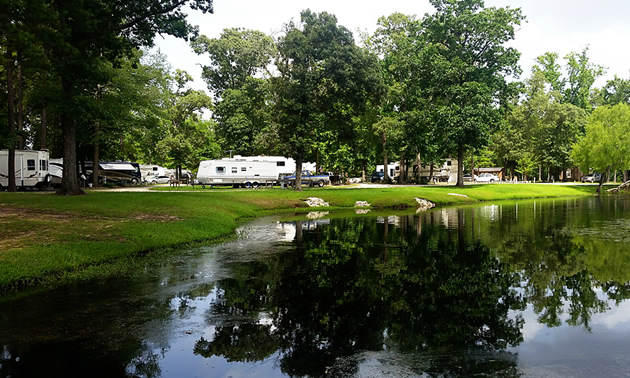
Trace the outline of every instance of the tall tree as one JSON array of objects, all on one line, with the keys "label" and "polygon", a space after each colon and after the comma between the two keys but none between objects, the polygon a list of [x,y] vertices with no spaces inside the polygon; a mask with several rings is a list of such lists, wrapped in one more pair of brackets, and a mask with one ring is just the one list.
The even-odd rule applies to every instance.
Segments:
[{"label": "tall tree", "polygon": [[[511,87],[506,81],[506,76],[518,74],[518,51],[504,45],[514,38],[515,26],[519,25],[524,18],[520,9],[502,8],[484,8],[483,0],[431,0],[431,4],[438,10],[435,14],[425,16],[423,22],[427,44],[423,54],[423,64],[431,68],[425,71],[432,73],[427,94],[432,100],[432,118],[438,128],[444,132],[444,139],[456,153],[459,162],[464,162],[464,152],[470,148],[478,148],[487,143],[488,132],[491,126],[498,124],[506,97],[511,94]],[[457,185],[463,186],[463,164],[459,163]]]},{"label": "tall tree", "polygon": [[236,28],[224,29],[219,38],[211,39],[203,35],[192,40],[191,45],[198,55],[209,54],[210,64],[202,66],[202,77],[206,82],[210,91],[214,94],[215,99],[222,97],[224,92],[229,89],[239,89],[245,85],[248,78],[256,75],[265,72],[275,51],[275,45],[272,38],[259,31]]},{"label": "tall tree", "polygon": [[567,67],[568,77],[567,82],[568,86],[565,90],[564,94],[566,102],[570,103],[583,109],[589,112],[593,109],[590,101],[591,93],[591,89],[596,79],[604,74],[605,70],[603,66],[598,65],[591,63],[587,55],[588,47],[585,47],[580,54],[573,52],[569,53],[565,58],[567,61]]},{"label": "tall tree", "polygon": [[630,169],[630,104],[618,104],[614,106],[602,106],[597,108],[588,119],[585,136],[573,147],[572,158],[585,173],[592,169],[603,174],[597,192],[599,193],[605,178],[605,173],[611,169],[619,169],[626,170]]},{"label": "tall tree", "polygon": [[63,133],[64,168],[61,188],[59,194],[73,195],[83,193],[78,185],[76,157],[77,98],[87,88],[94,87],[94,67],[98,66],[97,62],[106,59],[112,61],[116,58],[132,51],[134,47],[151,46],[156,33],[170,34],[182,38],[188,38],[197,34],[197,29],[186,22],[186,15],[181,9],[186,5],[204,12],[212,12],[212,0],[169,0],[157,2],[149,0],[144,0],[122,3],[117,1],[85,2],[81,0],[56,0],[49,3],[49,10],[56,18],[55,22],[48,25],[50,29],[46,36],[42,35],[42,39],[50,39],[49,43],[52,67],[61,80],[61,90],[60,101],[58,105]]},{"label": "tall tree", "polygon": [[[279,134],[284,142],[285,151],[296,160],[296,190],[301,190],[301,173],[303,160],[311,150],[317,134],[321,135],[323,130],[333,130],[336,138],[349,141],[353,136],[353,116],[364,112],[370,98],[375,99],[382,93],[384,89],[376,57],[367,53],[355,45],[352,34],[347,28],[337,25],[337,18],[325,12],[317,14],[305,9],[301,14],[301,23],[289,22],[285,28],[285,35],[279,40],[277,66],[280,75],[273,80],[276,96],[276,114],[278,121]],[[377,99],[371,103],[378,103]]]}]

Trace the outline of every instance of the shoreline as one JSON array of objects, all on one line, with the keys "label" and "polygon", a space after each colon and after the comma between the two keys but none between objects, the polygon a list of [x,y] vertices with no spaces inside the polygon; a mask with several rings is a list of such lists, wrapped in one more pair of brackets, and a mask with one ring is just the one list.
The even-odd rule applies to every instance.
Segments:
[{"label": "shoreline", "polygon": [[468,185],[463,188],[451,186],[404,186],[336,188],[312,189],[299,192],[277,189],[245,190],[234,189],[224,190],[207,189],[202,191],[150,190],[90,190],[85,196],[71,197],[56,196],[52,193],[0,193],[0,220],[4,228],[0,245],[0,293],[19,291],[26,288],[55,286],[88,279],[114,277],[160,256],[191,245],[216,242],[232,238],[237,227],[252,219],[268,215],[293,212],[302,213],[324,209],[320,207],[307,207],[304,201],[307,197],[320,197],[330,204],[326,211],[354,209],[356,201],[368,201],[371,209],[380,211],[413,208],[416,204],[414,197],[426,199],[440,206],[504,200],[581,197],[593,195],[597,187],[589,185],[492,184],[488,185]]}]

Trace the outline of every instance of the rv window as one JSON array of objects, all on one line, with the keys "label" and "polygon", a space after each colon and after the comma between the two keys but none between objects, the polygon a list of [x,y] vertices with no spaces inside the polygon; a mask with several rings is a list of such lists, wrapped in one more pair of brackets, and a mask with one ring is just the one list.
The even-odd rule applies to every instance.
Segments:
[{"label": "rv window", "polygon": [[158,171],[158,167],[153,167],[152,170],[154,171]]},{"label": "rv window", "polygon": [[452,161],[448,160],[447,162],[447,166],[451,166],[452,165]]},{"label": "rv window", "polygon": [[225,167],[216,167],[216,173],[222,174],[220,173],[225,173]]},{"label": "rv window", "polygon": [[283,161],[278,161],[277,164],[277,166],[285,166],[285,162]]},{"label": "rv window", "polygon": [[35,171],[35,160],[33,159],[28,159],[27,162],[27,170],[30,171]]},{"label": "rv window", "polygon": [[238,168],[236,167],[232,167],[232,173],[237,173],[238,172]]},{"label": "rv window", "polygon": [[48,162],[45,160],[40,160],[40,170],[43,171],[47,171],[48,169]]},{"label": "rv window", "polygon": [[245,167],[241,167],[241,171],[245,171],[248,169]]}]

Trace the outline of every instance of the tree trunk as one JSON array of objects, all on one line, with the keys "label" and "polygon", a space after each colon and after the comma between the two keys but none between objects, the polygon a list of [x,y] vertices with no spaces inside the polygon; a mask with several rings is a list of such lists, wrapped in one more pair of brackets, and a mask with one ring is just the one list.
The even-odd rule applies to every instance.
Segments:
[{"label": "tree trunk", "polygon": [[98,187],[99,172],[100,152],[100,121],[95,121],[94,138],[93,161],[92,186],[94,187]]},{"label": "tree trunk", "polygon": [[419,184],[421,180],[420,176],[421,162],[421,154],[416,146],[416,165],[417,169],[415,173],[416,184]]},{"label": "tree trunk", "polygon": [[475,181],[474,180],[474,149],[472,149],[471,154],[471,168],[470,172],[471,176],[471,180]]},{"label": "tree trunk", "polygon": [[41,113],[40,137],[39,149],[42,150],[47,148],[47,116],[46,109],[47,108],[43,107]]},{"label": "tree trunk", "polygon": [[362,182],[366,182],[366,166],[368,164],[364,161],[363,160],[362,167]]},{"label": "tree trunk", "polygon": [[25,146],[24,136],[23,136],[22,132],[24,128],[23,99],[23,84],[22,69],[20,61],[20,55],[18,51],[17,81],[17,129],[19,133],[18,138],[18,150],[24,150]]},{"label": "tree trunk", "polygon": [[625,170],[624,168],[623,173],[623,181],[624,183],[628,181],[628,170]]},{"label": "tree trunk", "polygon": [[459,187],[464,187],[463,172],[464,150],[463,146],[459,145],[458,149],[458,153],[457,174],[457,182],[456,186]]},{"label": "tree trunk", "polygon": [[388,158],[386,148],[386,135],[384,131],[382,134],[383,158],[384,160],[384,172],[383,181],[387,183],[389,181],[388,168]]},{"label": "tree trunk", "polygon": [[434,164],[432,161],[430,164],[430,168],[429,183],[433,182],[434,176]]},{"label": "tree trunk", "polygon": [[[405,157],[403,152],[400,157],[399,170],[398,183],[401,184],[404,182],[406,182],[406,177],[403,176],[406,171]],[[394,174],[395,176],[395,172],[394,170]]]},{"label": "tree trunk", "polygon": [[11,46],[7,43],[6,54],[7,58],[6,61],[7,83],[8,109],[8,131],[9,137],[8,160],[7,162],[8,166],[7,172],[8,178],[8,191],[13,192],[17,191],[15,177],[15,111],[13,83],[13,56]]},{"label": "tree trunk", "polygon": [[302,191],[301,181],[302,173],[302,166],[303,164],[302,159],[302,155],[300,154],[295,158],[296,164],[296,169],[294,189],[296,191]]},{"label": "tree trunk", "polygon": [[603,184],[607,179],[607,175],[610,169],[610,166],[608,166],[605,171],[605,172],[601,174],[600,179],[600,181],[597,189],[596,192],[597,195],[600,195]]},{"label": "tree trunk", "polygon": [[[85,194],[79,185],[77,173],[76,144],[75,126],[74,119],[68,109],[63,109],[60,115],[60,119],[63,133],[63,173],[61,187],[56,193],[60,195],[78,195]],[[71,100],[73,97],[72,83],[62,78],[62,94],[64,99]]]}]

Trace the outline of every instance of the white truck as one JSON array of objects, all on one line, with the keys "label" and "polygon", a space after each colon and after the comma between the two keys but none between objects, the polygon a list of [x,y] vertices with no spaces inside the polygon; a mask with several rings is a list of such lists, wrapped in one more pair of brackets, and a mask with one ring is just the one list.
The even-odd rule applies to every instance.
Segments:
[{"label": "white truck", "polygon": [[[21,189],[31,188],[35,188],[42,190],[49,186],[51,177],[49,173],[49,155],[48,151],[28,150],[15,150],[15,170],[12,174],[14,175],[17,187]],[[8,187],[9,176],[8,163],[8,150],[0,150],[0,191]]]},{"label": "white truck", "polygon": [[228,186],[252,188],[257,188],[262,185],[272,185],[278,181],[280,174],[285,172],[286,166],[280,161],[252,160],[239,157],[234,158],[227,158],[216,160],[209,160],[201,161],[199,167],[197,174],[197,179],[202,188],[209,186]]}]

